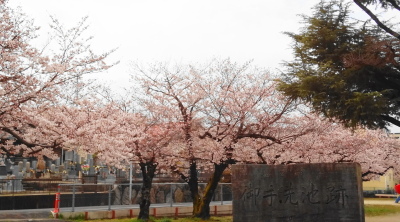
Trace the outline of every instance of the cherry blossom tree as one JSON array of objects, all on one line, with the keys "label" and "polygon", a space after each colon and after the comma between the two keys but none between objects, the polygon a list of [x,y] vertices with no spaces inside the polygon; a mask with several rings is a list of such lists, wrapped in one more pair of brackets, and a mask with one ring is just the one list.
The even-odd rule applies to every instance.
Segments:
[{"label": "cherry blossom tree", "polygon": [[[203,218],[209,218],[209,204],[224,170],[231,164],[237,163],[234,156],[236,143],[243,138],[259,138],[271,141],[271,143],[281,143],[306,133],[308,129],[293,130],[286,133],[272,134],[272,126],[285,124],[285,116],[295,108],[292,102],[282,100],[274,90],[275,83],[268,77],[268,71],[253,68],[248,64],[241,66],[226,60],[219,61],[215,60],[208,67],[182,66],[172,68],[165,65],[153,66],[146,70],[140,68],[136,68],[138,78],[150,99],[146,107],[169,122],[179,123],[182,139],[173,142],[174,153],[169,155],[171,170],[188,183],[192,194],[194,210],[192,215]],[[213,174],[204,191],[200,192],[198,173],[199,169],[210,170]]]},{"label": "cherry blossom tree", "polygon": [[[69,29],[64,29],[56,19],[52,18],[54,31],[53,44],[58,45],[58,48],[51,47],[52,50],[46,48],[39,49],[31,45],[31,41],[36,38],[39,28],[34,26],[33,22],[18,10],[13,10],[7,6],[7,1],[0,1],[0,8],[0,48],[1,52],[0,65],[0,122],[1,138],[4,145],[0,151],[15,155],[29,155],[35,153],[51,153],[44,151],[52,148],[59,149],[59,142],[39,141],[41,137],[35,138],[30,138],[34,133],[26,134],[24,133],[38,128],[34,123],[29,121],[32,115],[31,111],[36,113],[52,109],[54,105],[65,99],[63,93],[65,86],[71,83],[78,77],[84,74],[101,71],[110,68],[104,61],[112,51],[97,55],[90,50],[88,39],[83,38],[83,34],[87,27],[84,18],[76,27]],[[41,121],[47,122],[46,118]],[[18,143],[18,146],[11,146]],[[43,148],[41,152],[39,147]]]},{"label": "cherry blossom tree", "polygon": [[[160,123],[172,127],[171,131],[178,132],[178,139],[168,146],[170,152],[163,153],[163,157],[169,157],[166,161],[171,171],[178,172],[182,169],[181,165],[176,164],[182,162],[177,155],[184,155],[189,163],[190,172],[190,176],[185,176],[181,175],[181,178],[190,183],[197,182],[196,160],[194,155],[193,136],[193,130],[196,126],[193,121],[197,114],[197,105],[204,96],[201,90],[194,84],[202,77],[191,72],[191,68],[187,66],[170,66],[167,64],[157,63],[144,68],[138,64],[134,64],[134,78],[140,86],[142,93],[137,98],[141,107],[145,114]],[[192,198],[195,190],[191,190]],[[180,153],[174,155],[173,151]],[[194,188],[192,185],[191,189],[198,189]]]},{"label": "cherry blossom tree", "polygon": [[299,117],[297,122],[302,124],[313,125],[313,130],[290,143],[278,144],[267,149],[260,144],[256,154],[259,158],[258,163],[271,164],[319,163],[328,162],[335,162],[339,163],[348,162],[356,162],[360,163],[362,170],[362,179],[368,180],[379,175],[383,175],[388,169],[392,168],[396,169],[399,164],[399,153],[400,141],[392,138],[383,130],[372,130],[359,127],[354,129],[350,129],[346,128],[338,122],[328,120],[316,115],[310,114]]},{"label": "cherry blossom tree", "polygon": [[[396,153],[395,142],[387,138],[382,132],[359,129],[354,132],[337,124],[300,110],[298,105],[283,96],[275,90],[276,83],[268,71],[246,64],[242,65],[234,63],[229,60],[215,60],[206,66],[188,66],[170,67],[158,64],[147,69],[137,68],[135,75],[146,91],[147,99],[141,104],[155,116],[167,122],[175,122],[180,135],[167,145],[172,148],[165,156],[173,172],[189,184],[193,200],[193,216],[207,219],[210,215],[209,204],[223,173],[231,164],[242,163],[281,164],[291,164],[309,162],[359,162],[363,165],[364,178],[377,173],[383,173],[394,164],[393,160],[386,161]],[[203,191],[199,190],[199,181],[198,172],[204,170],[212,173]]]},{"label": "cherry blossom tree", "polygon": [[[110,165],[120,168],[125,168],[130,163],[138,164],[143,176],[141,191],[140,208],[139,219],[148,220],[150,207],[150,192],[153,180],[157,173],[164,173],[168,171],[167,163],[163,156],[170,152],[170,148],[169,143],[175,139],[176,135],[174,132],[175,124],[170,124],[158,123],[155,119],[151,119],[147,116],[127,112],[117,104],[113,104],[95,111],[91,110],[89,115],[93,115],[84,127],[79,131],[83,133],[74,137],[78,139],[77,142],[87,152],[96,153],[99,159]],[[88,144],[89,139],[85,136],[91,137]]]},{"label": "cherry blossom tree", "polygon": [[[199,83],[198,87],[202,89],[207,97],[202,101],[200,110],[203,116],[202,127],[195,138],[196,150],[196,157],[203,162],[212,173],[203,192],[198,192],[197,198],[194,202],[194,215],[203,218],[208,218],[210,214],[209,204],[225,169],[248,156],[238,144],[243,140],[262,140],[270,146],[289,142],[311,130],[310,126],[299,128],[295,122],[291,121],[290,114],[296,109],[296,104],[285,98],[275,91],[275,83],[269,71],[252,66],[251,63],[241,64],[234,63],[229,60],[215,60],[208,69],[196,70],[202,72],[204,81]],[[189,184],[194,187],[198,184]]]}]

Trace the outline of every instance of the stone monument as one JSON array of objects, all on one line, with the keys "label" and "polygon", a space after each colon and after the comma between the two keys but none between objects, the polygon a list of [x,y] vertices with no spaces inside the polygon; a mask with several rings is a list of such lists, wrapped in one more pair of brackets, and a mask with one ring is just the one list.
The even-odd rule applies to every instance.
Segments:
[{"label": "stone monument", "polygon": [[310,221],[339,222],[343,221],[350,222],[364,222],[364,211],[361,174],[361,168],[359,164],[355,163],[320,163],[316,164],[270,165],[232,165],[232,172],[233,206],[233,222],[246,222],[250,221],[255,222],[261,221],[266,222],[290,221],[297,222]]}]

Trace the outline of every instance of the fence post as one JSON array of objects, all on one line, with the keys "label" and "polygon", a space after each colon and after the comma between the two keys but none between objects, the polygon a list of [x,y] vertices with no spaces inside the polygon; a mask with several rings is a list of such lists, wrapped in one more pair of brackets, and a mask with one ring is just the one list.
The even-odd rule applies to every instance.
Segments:
[{"label": "fence post", "polygon": [[219,184],[221,185],[220,191],[221,191],[220,199],[221,197],[221,205],[223,205],[223,184]]},{"label": "fence post", "polygon": [[108,202],[108,209],[110,212],[111,208],[111,186],[113,185],[109,185],[109,189]]},{"label": "fence post", "polygon": [[74,212],[75,204],[75,184],[72,184],[72,189],[73,193],[72,198],[72,212]]},{"label": "fence post", "polygon": [[173,194],[172,183],[170,183],[170,196],[171,194],[170,204],[171,208],[173,205]]}]

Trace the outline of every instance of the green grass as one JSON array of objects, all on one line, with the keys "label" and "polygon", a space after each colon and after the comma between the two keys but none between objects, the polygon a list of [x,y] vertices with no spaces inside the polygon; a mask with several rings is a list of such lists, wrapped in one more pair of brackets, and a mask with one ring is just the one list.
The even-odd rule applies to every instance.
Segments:
[{"label": "green grass", "polygon": [[368,217],[379,216],[383,216],[387,215],[400,213],[400,206],[390,205],[365,205],[365,216]]}]

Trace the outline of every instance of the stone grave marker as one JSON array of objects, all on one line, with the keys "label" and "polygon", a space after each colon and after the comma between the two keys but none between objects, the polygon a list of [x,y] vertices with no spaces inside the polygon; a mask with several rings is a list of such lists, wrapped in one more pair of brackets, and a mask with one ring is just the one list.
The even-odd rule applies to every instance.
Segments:
[{"label": "stone grave marker", "polygon": [[79,154],[75,153],[74,156],[74,162],[78,163],[82,163],[80,162],[81,160],[81,158]]},{"label": "stone grave marker", "polygon": [[23,170],[23,162],[19,161],[21,162],[18,162],[18,172],[22,172]]},{"label": "stone grave marker", "polygon": [[0,166],[0,176],[6,176],[7,174],[6,166],[4,165],[5,166]]},{"label": "stone grave marker", "polygon": [[30,162],[26,162],[25,167],[25,168],[27,172],[30,171],[31,167]]},{"label": "stone grave marker", "polygon": [[74,155],[73,151],[66,151],[65,154],[65,160],[68,161],[72,161],[73,159],[73,153]]},{"label": "stone grave marker", "polygon": [[277,222],[286,221],[297,222],[310,221],[339,222],[343,221],[350,222],[364,222],[364,211],[361,175],[361,168],[359,164],[355,163],[320,163],[316,164],[270,165],[232,165],[233,214],[233,222],[257,222],[261,221],[266,222]]},{"label": "stone grave marker", "polygon": [[33,161],[32,162],[32,169],[36,170],[37,166],[37,161],[35,160]]},{"label": "stone grave marker", "polygon": [[89,175],[94,175],[95,173],[94,165],[94,161],[95,160],[91,159],[86,160],[88,161],[89,169]]},{"label": "stone grave marker", "polygon": [[65,169],[63,165],[61,165],[58,167],[59,173],[63,173],[64,169]]},{"label": "stone grave marker", "polygon": [[55,164],[51,164],[50,169],[50,171],[54,173],[56,170],[56,165]]}]

